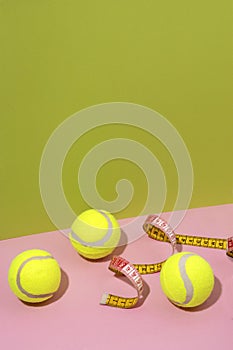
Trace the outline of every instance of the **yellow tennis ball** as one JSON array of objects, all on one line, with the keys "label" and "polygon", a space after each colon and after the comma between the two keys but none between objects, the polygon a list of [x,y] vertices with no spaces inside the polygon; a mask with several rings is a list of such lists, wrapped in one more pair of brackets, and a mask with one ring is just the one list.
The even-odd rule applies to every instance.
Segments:
[{"label": "yellow tennis ball", "polygon": [[114,216],[108,212],[101,210],[89,209],[80,214],[77,218],[72,225],[70,235],[69,235],[71,243],[77,252],[84,257],[90,259],[97,259],[102,258],[110,254],[115,249],[118,244],[120,239],[121,231],[118,223]]},{"label": "yellow tennis ball", "polygon": [[160,279],[162,290],[171,302],[181,307],[195,307],[205,302],[212,292],[214,285],[214,277],[212,269],[208,262],[200,256],[193,253],[186,252],[182,252],[173,255],[165,262],[161,270]]},{"label": "yellow tennis ball", "polygon": [[8,275],[8,279],[9,285],[14,294],[21,300],[32,303],[36,303],[44,301],[52,297],[59,287],[61,279],[61,271],[58,262],[53,258],[51,254],[43,250],[33,249],[22,252],[13,259],[9,268]]}]

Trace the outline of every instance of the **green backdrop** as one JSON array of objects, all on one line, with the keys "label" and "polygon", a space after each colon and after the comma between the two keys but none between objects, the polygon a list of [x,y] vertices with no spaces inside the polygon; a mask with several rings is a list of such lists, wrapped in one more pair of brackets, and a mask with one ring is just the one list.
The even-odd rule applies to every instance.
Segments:
[{"label": "green backdrop", "polygon": [[[0,0],[0,78],[1,154],[0,171],[1,218],[0,239],[56,229],[47,216],[40,196],[38,175],[41,155],[46,142],[53,131],[62,121],[81,109],[104,102],[123,101],[144,105],[157,111],[169,120],[183,137],[192,159],[195,178],[193,195],[190,208],[228,203],[232,202],[233,189],[232,178],[233,169],[232,160],[233,139],[232,102],[232,4],[230,0],[216,1],[206,0],[186,1],[92,0],[40,0]],[[164,210],[172,210],[177,190],[177,178],[173,162],[162,145],[144,132],[133,127],[118,126],[114,128],[110,125],[86,134],[71,150],[64,167],[64,188],[68,199],[78,213],[88,207],[78,191],[72,157],[76,148],[84,154],[96,143],[112,137],[130,137],[150,148],[160,160],[167,178],[168,194]],[[118,218],[137,215],[145,198],[146,183],[144,174],[130,162],[119,160],[105,165],[100,171],[97,184],[103,197],[110,200],[116,195],[114,187],[117,179],[124,177],[131,179],[135,187],[135,198],[127,208],[116,214]]]}]

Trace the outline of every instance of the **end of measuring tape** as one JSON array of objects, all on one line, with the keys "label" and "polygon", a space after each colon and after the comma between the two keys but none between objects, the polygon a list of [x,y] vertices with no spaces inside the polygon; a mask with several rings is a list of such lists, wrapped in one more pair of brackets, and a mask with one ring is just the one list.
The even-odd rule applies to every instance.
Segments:
[{"label": "end of measuring tape", "polygon": [[233,237],[231,237],[227,239],[227,253],[226,253],[229,257],[233,258]]},{"label": "end of measuring tape", "polygon": [[109,267],[110,270],[118,274],[122,274],[128,278],[133,285],[137,291],[137,296],[130,298],[122,297],[107,293],[104,293],[101,298],[100,304],[105,305],[122,308],[131,308],[135,306],[139,300],[143,295],[143,281],[140,275],[135,266],[125,259],[119,256],[114,256],[111,261]]}]

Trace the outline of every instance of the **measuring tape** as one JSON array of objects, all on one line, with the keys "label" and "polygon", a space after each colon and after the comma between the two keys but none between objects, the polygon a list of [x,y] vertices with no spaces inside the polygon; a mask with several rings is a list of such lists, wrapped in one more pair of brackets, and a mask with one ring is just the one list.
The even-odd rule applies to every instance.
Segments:
[{"label": "measuring tape", "polygon": [[[227,255],[233,259],[233,237],[226,239],[202,237],[198,236],[189,236],[175,233],[171,226],[157,215],[149,215],[143,225],[144,230],[148,235],[148,237],[158,241],[169,242],[171,245],[172,250],[171,255],[175,253],[177,244],[181,244],[202,247],[225,250]],[[113,257],[112,261],[110,262],[109,269],[114,272],[124,275],[130,279],[137,291],[138,296],[133,298],[126,298],[106,293],[102,296],[101,303],[110,306],[124,308],[131,308],[135,306],[139,300],[139,299],[143,297],[143,283],[141,275],[156,273],[161,271],[162,267],[166,260],[152,264],[130,264],[128,261],[121,257]]]},{"label": "measuring tape", "polygon": [[118,274],[122,274],[126,276],[131,282],[137,291],[137,296],[132,298],[120,297],[112,294],[106,293],[103,294],[101,299],[100,304],[112,306],[122,308],[131,308],[136,305],[140,298],[142,298],[143,288],[143,282],[141,276],[135,267],[135,266],[125,259],[119,256],[115,256],[111,261],[109,267],[110,270]]},{"label": "measuring tape", "polygon": [[[172,255],[176,249],[176,245],[179,244],[218,249],[225,250],[227,255],[233,259],[233,236],[227,239],[215,238],[202,237],[198,236],[193,236],[185,235],[174,233],[173,229],[167,224],[165,220],[156,215],[149,215],[143,225],[144,230],[148,235],[148,237],[158,241],[167,242],[171,243],[172,247]],[[140,274],[148,274],[155,273],[161,271],[162,265],[166,260],[158,263],[152,264],[134,264]]]}]

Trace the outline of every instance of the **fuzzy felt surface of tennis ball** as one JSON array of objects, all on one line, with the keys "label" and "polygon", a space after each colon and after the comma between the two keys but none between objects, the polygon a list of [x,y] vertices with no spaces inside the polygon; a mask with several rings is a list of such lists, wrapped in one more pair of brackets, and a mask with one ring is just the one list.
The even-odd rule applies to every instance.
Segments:
[{"label": "fuzzy felt surface of tennis ball", "polygon": [[30,250],[24,251],[15,257],[12,261],[8,271],[8,283],[13,293],[20,299],[26,302],[37,303],[44,301],[52,297],[53,295],[59,288],[61,279],[61,271],[58,263],[49,252],[38,249],[32,249]]},{"label": "fuzzy felt surface of tennis ball", "polygon": [[182,252],[173,255],[167,259],[162,268],[160,275],[160,281],[163,292],[171,302],[181,307],[194,307],[200,305],[206,301],[212,292],[214,285],[214,275],[211,267],[206,260],[197,254],[186,252]]},{"label": "fuzzy felt surface of tennis ball", "polygon": [[120,239],[121,232],[120,227],[117,221],[114,216],[110,213],[103,210],[89,209],[80,214],[74,222],[71,227],[71,231],[69,235],[70,240],[72,245],[79,254],[84,257],[90,259],[99,259],[111,254],[118,244]]}]

